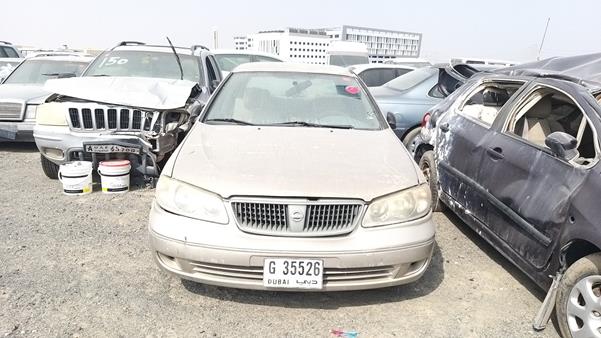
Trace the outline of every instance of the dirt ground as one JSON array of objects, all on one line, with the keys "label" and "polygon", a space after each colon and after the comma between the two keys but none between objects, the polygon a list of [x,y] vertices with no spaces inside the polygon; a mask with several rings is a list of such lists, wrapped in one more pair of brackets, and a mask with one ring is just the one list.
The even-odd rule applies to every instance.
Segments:
[{"label": "dirt ground", "polygon": [[453,215],[435,214],[437,229],[437,247],[432,264],[422,279],[413,284],[379,290],[333,293],[286,293],[250,291],[213,287],[184,281],[161,272],[153,263],[147,244],[147,218],[153,191],[142,187],[123,195],[105,195],[99,192],[83,197],[62,196],[59,182],[47,179],[41,171],[38,153],[33,145],[0,144],[0,336],[18,337],[115,336],[131,337],[148,336],[233,337],[331,337],[330,329],[354,330],[365,337],[558,337],[554,325],[541,332],[533,332],[531,322],[544,296],[543,292]]}]

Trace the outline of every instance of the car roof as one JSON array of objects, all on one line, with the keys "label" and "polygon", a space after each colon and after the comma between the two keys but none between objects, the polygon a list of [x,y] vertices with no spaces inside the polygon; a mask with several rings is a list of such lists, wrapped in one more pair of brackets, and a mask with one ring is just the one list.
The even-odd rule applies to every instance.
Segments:
[{"label": "car roof", "polygon": [[355,77],[356,75],[351,72],[347,69],[342,67],[329,65],[319,65],[285,62],[280,63],[278,62],[255,62],[253,63],[248,63],[242,64],[235,68],[231,73],[250,72],[287,72],[310,73],[347,76]]},{"label": "car roof", "polygon": [[408,65],[398,64],[389,64],[379,63],[375,63],[373,64],[361,64],[350,66],[348,68],[357,73],[362,72],[369,69],[392,68],[405,69],[413,70],[417,68]]},{"label": "car roof", "polygon": [[91,57],[84,56],[68,55],[60,55],[58,56],[38,56],[30,57],[23,60],[31,61],[35,60],[54,61],[65,61],[80,62],[84,62],[89,63],[95,58]]},{"label": "car roof", "polygon": [[211,50],[212,53],[216,55],[228,54],[241,55],[253,55],[271,57],[279,60],[283,60],[281,57],[275,54],[249,50],[235,50],[221,49],[217,49],[215,50]]},{"label": "car roof", "polygon": [[[116,46],[110,50],[129,51],[141,51],[158,52],[173,53],[170,46],[146,45],[125,45],[123,46]],[[193,52],[191,48],[181,47],[175,47],[175,49],[178,54],[191,55]]]}]

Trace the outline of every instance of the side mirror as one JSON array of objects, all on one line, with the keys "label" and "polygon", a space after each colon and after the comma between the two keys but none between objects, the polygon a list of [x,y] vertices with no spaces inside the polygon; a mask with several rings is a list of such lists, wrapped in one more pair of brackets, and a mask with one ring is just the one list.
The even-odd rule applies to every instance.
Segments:
[{"label": "side mirror", "polygon": [[396,122],[396,118],[394,114],[392,112],[388,112],[386,116],[386,120],[389,125],[392,129],[396,129],[397,125]]},{"label": "side mirror", "polygon": [[577,150],[577,142],[576,138],[569,134],[562,132],[554,132],[546,137],[545,142],[546,146],[549,147],[554,154],[559,157],[566,160],[572,160],[578,157],[579,153]]},{"label": "side mirror", "polygon": [[217,88],[220,83],[220,81],[218,80],[212,80],[210,84],[210,88],[212,92],[213,91]]}]

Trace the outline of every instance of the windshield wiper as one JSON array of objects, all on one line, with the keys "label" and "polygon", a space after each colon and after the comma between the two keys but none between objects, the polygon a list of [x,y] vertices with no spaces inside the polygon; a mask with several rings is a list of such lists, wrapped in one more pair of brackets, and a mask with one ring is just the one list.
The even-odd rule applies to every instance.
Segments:
[{"label": "windshield wiper", "polygon": [[303,121],[288,121],[290,122],[286,122],[269,124],[267,125],[274,126],[302,126],[307,127],[326,128],[347,129],[353,129],[355,128],[351,125],[336,125],[322,124],[314,123]]},{"label": "windshield wiper", "polygon": [[94,74],[96,75],[91,75],[91,77],[107,77],[111,75],[103,74]]},{"label": "windshield wiper", "polygon": [[256,125],[254,124],[246,121],[230,118],[215,118],[213,119],[208,119],[204,121],[207,122],[223,122],[235,124],[244,125]]}]

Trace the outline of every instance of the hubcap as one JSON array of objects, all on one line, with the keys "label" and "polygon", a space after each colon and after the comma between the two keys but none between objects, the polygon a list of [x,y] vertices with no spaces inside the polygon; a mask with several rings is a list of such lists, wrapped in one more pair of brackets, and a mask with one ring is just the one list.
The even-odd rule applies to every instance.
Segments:
[{"label": "hubcap", "polygon": [[567,304],[567,321],[572,337],[576,338],[583,337],[601,337],[601,275],[588,276],[579,281],[572,289]]}]

